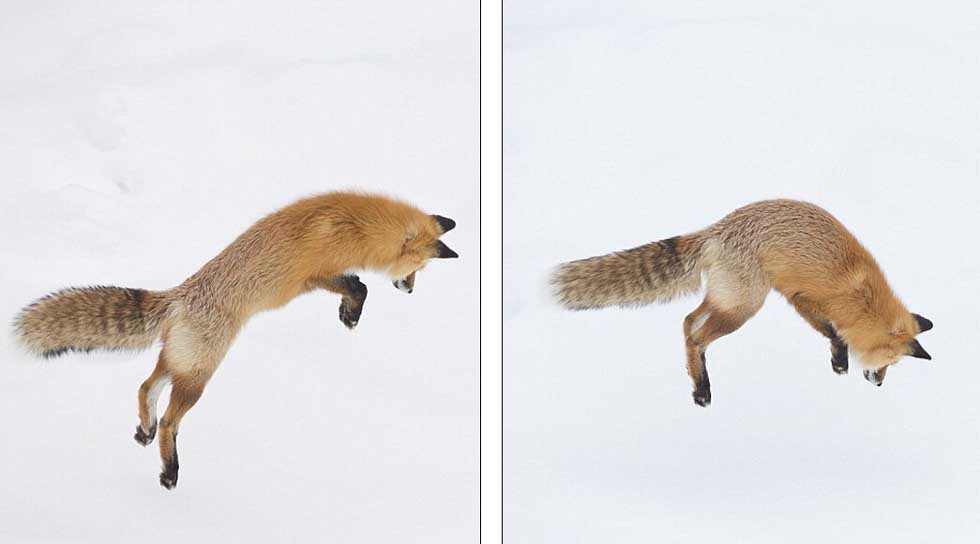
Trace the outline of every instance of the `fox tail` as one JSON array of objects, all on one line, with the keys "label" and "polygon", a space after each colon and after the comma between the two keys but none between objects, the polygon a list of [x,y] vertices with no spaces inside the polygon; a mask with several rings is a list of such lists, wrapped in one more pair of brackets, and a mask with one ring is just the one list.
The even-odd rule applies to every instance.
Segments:
[{"label": "fox tail", "polygon": [[71,351],[85,352],[97,349],[114,350],[139,350],[149,348],[160,335],[171,301],[168,293],[118,287],[98,286],[79,288],[67,288],[38,299],[20,312],[14,322],[14,335],[26,349],[37,355],[49,358]]},{"label": "fox tail", "polygon": [[561,305],[569,309],[578,310],[600,308],[615,305],[630,307],[666,302],[678,297],[696,292],[701,286],[701,273],[704,266],[703,249],[705,238],[699,233],[660,240],[630,249],[561,264],[552,273],[551,280],[554,296]]}]

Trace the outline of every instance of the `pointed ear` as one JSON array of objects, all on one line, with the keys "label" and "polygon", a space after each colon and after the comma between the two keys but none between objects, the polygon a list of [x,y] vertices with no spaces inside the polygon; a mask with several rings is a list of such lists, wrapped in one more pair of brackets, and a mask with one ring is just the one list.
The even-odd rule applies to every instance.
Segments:
[{"label": "pointed ear", "polygon": [[919,332],[925,332],[933,328],[933,324],[930,320],[919,315],[915,313],[911,313],[911,314],[918,324]]},{"label": "pointed ear", "polygon": [[921,345],[917,340],[913,340],[910,344],[911,350],[910,357],[931,360],[932,358],[924,349]]},{"label": "pointed ear", "polygon": [[455,221],[449,218],[437,215],[430,215],[439,225],[443,233],[451,231],[456,225]]},{"label": "pointed ear", "polygon": [[440,240],[437,240],[435,244],[437,252],[434,258],[458,258],[458,254],[447,246]]}]

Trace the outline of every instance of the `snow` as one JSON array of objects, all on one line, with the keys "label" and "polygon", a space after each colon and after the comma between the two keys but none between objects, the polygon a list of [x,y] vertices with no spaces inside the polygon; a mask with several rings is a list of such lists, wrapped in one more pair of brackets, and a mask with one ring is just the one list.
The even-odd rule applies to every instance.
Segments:
[{"label": "snow", "polygon": [[[546,542],[972,542],[979,530],[980,472],[977,399],[980,388],[975,310],[980,263],[973,234],[980,225],[977,182],[980,171],[980,7],[972,1],[905,4],[878,2],[683,2],[536,0],[505,4],[504,231],[504,529],[507,544]],[[714,343],[707,356],[714,402],[707,409],[694,406],[684,364],[681,321],[700,301],[698,297],[638,310],[562,311],[548,301],[545,277],[560,262],[622,249],[704,227],[740,205],[774,196],[810,200],[830,210],[870,248],[906,305],[936,322],[920,339],[934,361],[907,360],[890,370],[880,389],[866,382],[857,368],[840,377],[831,370],[829,345],[776,294],[743,329]]]},{"label": "snow", "polygon": [[14,345],[8,330],[0,338],[0,403],[3,438],[0,442],[0,542],[334,541],[339,542],[474,542],[478,523],[478,260],[477,3],[444,0],[419,2],[22,2],[0,6],[0,223],[4,260],[0,310],[10,318],[30,300],[63,286],[97,284],[162,289],[178,284],[262,215],[305,195],[350,187],[399,196],[428,211],[454,218],[460,225],[444,239],[462,258],[435,262],[419,274],[413,295],[401,294],[381,275],[365,275],[369,294],[360,323],[352,333],[337,320],[338,297],[327,293],[308,294],[277,311],[258,315],[247,325],[180,431],[180,482],[173,493],[160,488],[157,444],[143,450],[132,438],[137,422],[136,390],[152,369],[157,353],[74,355],[45,363],[30,358]]}]

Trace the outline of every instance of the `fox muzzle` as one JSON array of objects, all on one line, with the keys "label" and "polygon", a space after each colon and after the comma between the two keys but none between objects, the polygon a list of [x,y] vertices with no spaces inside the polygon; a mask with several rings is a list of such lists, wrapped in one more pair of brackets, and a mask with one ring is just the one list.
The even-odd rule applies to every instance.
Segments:
[{"label": "fox muzzle", "polygon": [[393,285],[399,290],[406,293],[413,293],[413,287],[409,286],[407,281],[404,279],[401,279],[393,281]]},{"label": "fox muzzle", "polygon": [[876,370],[866,369],[863,372],[865,379],[871,383],[877,386],[881,386],[885,377],[885,371],[887,367],[883,367]]}]

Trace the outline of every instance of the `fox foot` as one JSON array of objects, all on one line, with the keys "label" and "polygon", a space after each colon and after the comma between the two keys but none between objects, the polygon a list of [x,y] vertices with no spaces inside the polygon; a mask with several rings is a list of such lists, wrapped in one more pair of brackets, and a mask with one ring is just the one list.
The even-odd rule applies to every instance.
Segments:
[{"label": "fox foot", "polygon": [[847,374],[849,365],[848,358],[848,350],[846,345],[839,338],[835,338],[832,342],[831,349],[832,359],[831,357],[832,368],[834,372],[840,375]]},{"label": "fox foot", "polygon": [[174,489],[177,483],[179,466],[177,458],[175,454],[172,459],[165,465],[163,472],[160,473],[159,477],[160,485],[169,490]]},{"label": "fox foot", "polygon": [[698,387],[692,394],[695,404],[702,407],[708,407],[711,403],[711,394],[710,387]]},{"label": "fox foot", "polygon": [[154,440],[157,428],[156,425],[151,427],[148,433],[144,432],[141,425],[138,425],[135,433],[134,438],[136,442],[143,446],[147,446]]},{"label": "fox foot", "polygon": [[842,345],[840,346],[834,345],[830,351],[830,365],[834,370],[837,373],[842,375],[847,373],[847,346]]},{"label": "fox foot", "polygon": [[160,485],[167,489],[170,490],[175,489],[177,482],[178,471],[176,466],[172,469],[168,466],[164,471],[160,473],[159,477]]},{"label": "fox foot", "polygon": [[835,357],[831,359],[832,367],[833,371],[837,374],[842,375],[847,375],[849,366],[846,356],[842,361]]},{"label": "fox foot", "polygon": [[342,298],[339,310],[339,316],[340,320],[347,328],[352,329],[356,326],[359,321],[363,307],[367,294],[367,287],[356,275],[341,276],[342,287],[343,286],[342,292],[346,293]]},{"label": "fox foot", "polygon": [[693,376],[695,389],[692,395],[696,405],[703,407],[709,406],[711,402],[710,381],[705,367],[706,363],[706,354],[701,350],[700,357],[701,366],[699,374]]},{"label": "fox foot", "polygon": [[346,297],[343,298],[339,308],[339,317],[341,322],[349,329],[353,329],[358,324],[362,309],[362,305],[351,300]]}]

